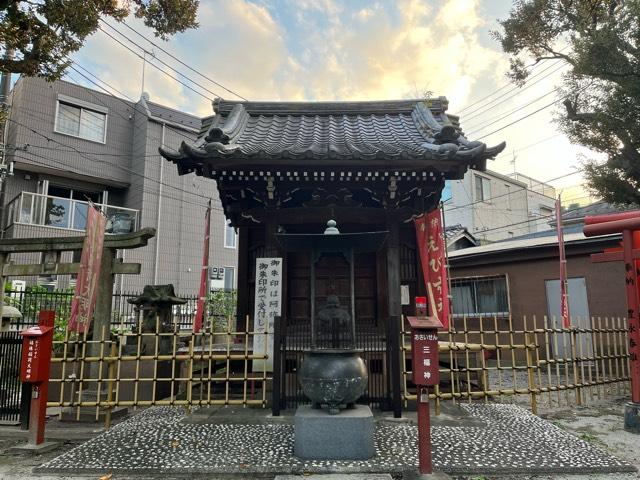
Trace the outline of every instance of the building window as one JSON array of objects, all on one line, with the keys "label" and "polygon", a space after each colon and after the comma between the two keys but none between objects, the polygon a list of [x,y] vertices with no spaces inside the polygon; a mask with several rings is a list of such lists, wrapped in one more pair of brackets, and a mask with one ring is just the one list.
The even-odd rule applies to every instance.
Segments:
[{"label": "building window", "polygon": [[539,211],[540,217],[544,218],[547,217],[551,217],[554,213],[553,209],[545,206],[540,206]]},{"label": "building window", "polygon": [[491,193],[490,179],[483,177],[479,175],[475,175],[475,191],[476,201],[486,201],[490,199]]},{"label": "building window", "polygon": [[507,210],[511,210],[511,186],[507,184],[505,184],[506,198],[506,208]]},{"label": "building window", "polygon": [[237,236],[234,227],[232,226],[225,219],[224,248],[236,248]]},{"label": "building window", "polygon": [[497,316],[509,316],[509,304],[507,284],[507,279],[506,275],[493,276],[462,278],[452,279],[452,303],[454,316],[492,317]]},{"label": "building window", "polygon": [[57,113],[55,129],[56,132],[77,137],[96,142],[104,143],[106,138],[106,113],[92,110],[87,108],[74,105],[66,102],[58,101]]},{"label": "building window", "polygon": [[224,290],[228,291],[233,290],[235,290],[235,267],[225,267],[224,270]]}]

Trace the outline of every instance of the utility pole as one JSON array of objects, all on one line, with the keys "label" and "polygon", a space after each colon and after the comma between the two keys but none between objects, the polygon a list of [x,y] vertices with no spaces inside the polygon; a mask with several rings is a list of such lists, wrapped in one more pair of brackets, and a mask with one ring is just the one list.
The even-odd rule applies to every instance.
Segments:
[{"label": "utility pole", "polygon": [[[0,124],[0,236],[4,236],[4,225],[6,180],[8,176],[13,175],[13,162],[9,163],[7,160],[7,137],[9,110],[9,97],[11,86],[11,72],[7,71],[2,71],[0,81],[0,107],[1,111]],[[13,58],[13,50],[7,49],[5,56],[6,60]]]}]

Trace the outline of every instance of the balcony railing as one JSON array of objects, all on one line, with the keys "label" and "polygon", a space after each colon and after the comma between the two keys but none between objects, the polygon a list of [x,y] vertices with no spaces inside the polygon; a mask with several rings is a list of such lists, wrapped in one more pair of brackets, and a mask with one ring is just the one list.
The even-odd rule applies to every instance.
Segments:
[{"label": "balcony railing", "polygon": [[[82,201],[28,192],[22,192],[7,205],[7,227],[16,224],[36,225],[81,231],[86,230],[87,214],[90,203]],[[135,231],[138,225],[139,210],[137,210],[103,204],[96,204],[107,217],[106,233],[127,233]]]}]

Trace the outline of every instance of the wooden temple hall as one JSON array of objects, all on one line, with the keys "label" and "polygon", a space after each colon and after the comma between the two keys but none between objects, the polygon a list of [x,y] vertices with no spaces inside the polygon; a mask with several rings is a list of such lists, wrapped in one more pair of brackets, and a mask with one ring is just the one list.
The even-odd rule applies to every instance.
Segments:
[{"label": "wooden temple hall", "polygon": [[[302,351],[310,346],[314,321],[330,299],[334,308],[337,301],[355,321],[353,344],[360,349],[369,369],[369,387],[360,401],[401,414],[400,321],[403,314],[414,314],[414,297],[426,294],[416,247],[414,217],[437,207],[446,179],[462,179],[467,169],[485,170],[486,161],[504,150],[504,143],[493,147],[463,137],[458,117],[446,113],[448,103],[445,97],[423,100],[348,102],[236,102],[218,99],[213,104],[215,114],[205,119],[198,139],[193,144],[183,143],[177,149],[163,148],[160,154],[176,164],[180,174],[195,173],[215,180],[224,211],[239,237],[237,328],[244,329],[246,315],[253,318],[256,276],[256,258],[282,257],[281,317],[275,323],[274,400],[277,408],[293,408],[304,399],[295,379]],[[314,249],[312,236],[308,248],[299,247],[307,235],[324,233],[329,220],[334,220],[341,235],[370,233],[382,242],[367,241],[367,235],[346,235],[356,244],[335,248],[349,254],[323,254]]]}]

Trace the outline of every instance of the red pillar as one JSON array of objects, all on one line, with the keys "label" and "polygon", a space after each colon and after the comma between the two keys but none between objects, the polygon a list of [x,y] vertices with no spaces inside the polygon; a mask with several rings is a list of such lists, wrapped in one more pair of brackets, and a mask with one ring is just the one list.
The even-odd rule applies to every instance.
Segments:
[{"label": "red pillar", "polygon": [[634,232],[630,230],[623,230],[623,257],[625,272],[626,289],[628,309],[629,337],[629,347],[632,403],[640,403],[640,315],[638,311],[640,304],[639,298],[638,271],[638,261],[633,259],[634,236]]},{"label": "red pillar", "polygon": [[429,400],[428,387],[419,387],[417,407],[418,429],[419,468],[420,474],[432,474],[432,461],[430,423]]}]

